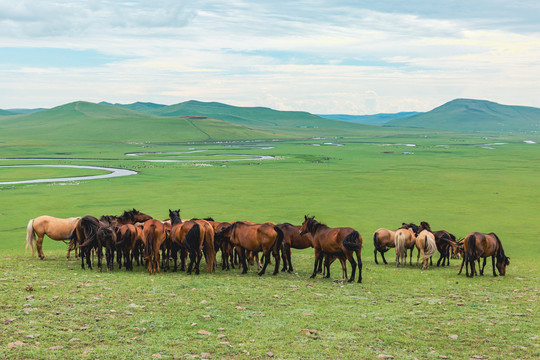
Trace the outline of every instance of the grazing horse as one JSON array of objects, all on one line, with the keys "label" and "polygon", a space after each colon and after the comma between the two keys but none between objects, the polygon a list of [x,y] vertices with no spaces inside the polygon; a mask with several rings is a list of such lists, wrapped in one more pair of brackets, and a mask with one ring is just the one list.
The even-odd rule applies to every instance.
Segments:
[{"label": "grazing horse", "polygon": [[374,253],[375,263],[378,264],[377,253],[380,252],[385,265],[387,262],[383,253],[387,252],[391,248],[395,248],[395,231],[390,230],[385,228],[380,228],[375,231],[373,235],[374,249]]},{"label": "grazing horse", "polygon": [[180,216],[180,209],[176,210],[169,210],[169,217],[171,221],[171,229],[169,238],[170,240],[171,252],[171,256],[174,262],[174,266],[173,271],[176,272],[177,270],[177,255],[180,251],[180,259],[181,267],[180,271],[185,271],[185,259],[187,252],[184,242],[185,233],[182,233],[181,229],[182,230],[184,223]]},{"label": "grazing horse", "polygon": [[[45,256],[42,249],[43,240],[45,235],[54,240],[63,241],[69,239],[80,217],[62,218],[57,218],[50,216],[45,215],[29,220],[27,227],[26,244],[26,249],[31,248],[32,252],[32,256],[34,256],[34,245],[41,260],[45,260]],[[72,240],[70,240],[67,254],[67,258],[69,259],[71,250],[76,249],[76,243]]]},{"label": "grazing horse", "polygon": [[[496,266],[501,276],[504,276],[506,272],[506,267],[510,264],[509,260],[510,258],[506,256],[500,240],[495,233],[491,233],[487,234],[478,232],[474,232],[467,235],[464,240],[464,255],[460,270],[458,274],[461,274],[463,266],[465,263],[467,277],[474,277],[476,272],[474,260],[478,260],[479,264],[480,275],[483,275],[484,268],[486,264],[487,257],[491,256],[492,258],[493,276],[497,276],[495,266]],[[484,258],[483,266],[480,269],[480,258]],[[471,275],[468,271],[469,265],[471,269]]]},{"label": "grazing horse", "polygon": [[[315,256],[314,271],[310,278],[315,278],[317,270],[325,255],[331,255],[342,259],[346,258],[351,263],[352,269],[352,274],[348,281],[350,282],[354,281],[357,264],[353,257],[355,253],[358,261],[358,266],[359,274],[358,283],[361,283],[362,277],[362,263],[361,258],[362,238],[358,232],[352,228],[346,227],[331,228],[317,221],[312,217],[306,216],[300,230],[300,234],[311,233],[313,237],[313,245],[315,252]],[[346,262],[341,260],[343,274],[346,279]],[[329,261],[327,267],[327,277],[329,277]]]},{"label": "grazing horse", "polygon": [[411,263],[412,261],[412,250],[416,244],[416,240],[414,232],[408,228],[400,228],[395,231],[395,237],[396,259],[396,266],[399,267],[400,263],[402,266],[406,265],[407,249],[411,249]]},{"label": "grazing horse", "polygon": [[417,261],[417,266],[419,261],[420,255],[422,255],[423,262],[422,265],[422,269],[426,270],[429,266],[429,260],[435,252],[437,248],[435,240],[435,236],[427,230],[422,230],[416,238],[416,246],[418,250]]},{"label": "grazing horse", "polygon": [[149,274],[159,273],[160,271],[159,261],[160,257],[159,252],[162,245],[166,240],[167,234],[165,227],[162,221],[152,219],[145,221],[143,228],[143,234],[142,239],[145,247],[144,256],[145,259],[148,263],[148,270]]},{"label": "grazing horse", "polygon": [[284,236],[281,249],[282,253],[283,267],[281,271],[293,272],[293,268],[291,260],[291,248],[300,249],[305,249],[313,246],[313,238],[311,234],[307,233],[303,235],[300,235],[300,226],[296,226],[289,223],[285,223],[277,225],[282,231]]},{"label": "grazing horse", "polygon": [[275,267],[273,275],[276,275],[279,271],[279,262],[280,264],[279,252],[283,239],[283,233],[280,228],[272,223],[268,222],[262,224],[258,224],[246,221],[237,221],[220,232],[226,234],[230,234],[230,242],[235,248],[240,257],[240,261],[243,269],[241,274],[246,274],[248,269],[246,252],[250,251],[255,253],[261,251],[263,252],[264,264],[258,275],[261,276],[265,273],[267,267],[270,262],[270,253],[275,257]]},{"label": "grazing horse", "polygon": [[[437,266],[440,266],[442,260],[442,266],[450,266],[450,255],[456,253],[457,244],[456,237],[452,234],[445,230],[432,231],[428,222],[422,221],[419,227],[419,230],[428,230],[434,235],[437,249],[441,255],[437,262]],[[430,257],[430,262],[432,266],[432,264]]]}]

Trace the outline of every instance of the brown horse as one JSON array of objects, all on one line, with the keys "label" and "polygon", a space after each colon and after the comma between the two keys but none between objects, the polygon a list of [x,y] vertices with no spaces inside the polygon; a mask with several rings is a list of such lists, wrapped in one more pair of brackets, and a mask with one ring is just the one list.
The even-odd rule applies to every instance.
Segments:
[{"label": "brown horse", "polygon": [[414,232],[408,228],[400,228],[395,231],[395,237],[396,259],[396,266],[399,267],[400,263],[402,266],[406,265],[407,251],[409,249],[411,249],[411,264],[412,262],[412,250],[416,244],[416,240]]},{"label": "brown horse", "polygon": [[216,267],[216,254],[214,244],[214,228],[207,220],[194,219],[183,222],[179,216],[179,210],[175,211],[170,211],[170,216],[172,227],[170,233],[172,252],[172,256],[174,260],[174,272],[177,268],[177,252],[180,251],[181,255],[181,271],[184,270],[185,262],[185,255],[187,250],[190,257],[190,262],[187,273],[190,274],[194,267],[196,274],[199,274],[199,266],[203,253],[205,258],[208,272],[213,273]]},{"label": "brown horse", "polygon": [[378,264],[377,253],[380,252],[385,265],[387,262],[383,253],[387,252],[391,248],[395,248],[395,231],[390,230],[385,228],[380,228],[375,231],[373,235],[374,249],[374,253],[375,263]]},{"label": "brown horse", "polygon": [[214,237],[214,243],[216,252],[221,249],[222,255],[222,270],[229,270],[231,266],[234,269],[234,263],[233,258],[234,254],[233,252],[233,248],[230,242],[230,234],[226,234],[221,231],[229,227],[232,223],[226,222],[208,221],[213,226],[215,234]]},{"label": "brown horse", "polygon": [[[467,235],[464,240],[464,248],[465,254],[458,275],[461,274],[463,266],[465,263],[467,276],[473,277],[476,273],[475,264],[475,260],[478,260],[479,264],[480,275],[483,275],[484,268],[486,264],[487,257],[491,256],[492,258],[493,276],[497,276],[495,266],[496,266],[501,276],[504,276],[506,272],[506,267],[510,264],[509,260],[510,258],[506,256],[500,240],[495,233],[491,233],[487,234],[478,232],[474,232]],[[484,258],[483,266],[480,269],[480,258]],[[471,274],[469,275],[469,265],[471,269]]]},{"label": "brown horse", "polygon": [[[313,245],[315,252],[315,256],[314,271],[310,278],[315,278],[318,269],[318,265],[322,262],[325,255],[332,255],[340,259],[346,258],[351,263],[352,269],[351,278],[347,281],[351,282],[354,281],[357,264],[353,257],[355,253],[358,261],[358,266],[359,274],[358,283],[361,283],[362,277],[362,263],[361,258],[362,238],[358,232],[352,228],[346,227],[331,228],[317,221],[312,217],[306,216],[300,230],[300,234],[311,233],[313,237]],[[342,261],[342,270],[346,279],[346,262]],[[329,265],[327,265],[327,277],[329,277]]]},{"label": "brown horse", "polygon": [[[41,260],[45,260],[45,256],[42,249],[43,240],[45,235],[54,240],[61,241],[66,241],[67,239],[71,239],[70,236],[75,228],[80,217],[60,218],[44,215],[33,219],[29,220],[27,227],[26,242],[26,249],[31,248],[32,252],[32,256],[34,256],[34,245]],[[76,249],[76,243],[72,240],[70,240],[67,254],[67,258],[69,259],[71,250]]]},{"label": "brown horse", "polygon": [[429,260],[435,252],[437,250],[437,246],[435,241],[435,237],[432,233],[427,230],[422,230],[416,238],[416,246],[418,250],[417,261],[417,266],[419,262],[420,255],[422,255],[423,262],[422,265],[422,269],[427,269],[429,266]]},{"label": "brown horse", "polygon": [[[428,230],[434,235],[437,248],[440,254],[440,258],[437,262],[437,266],[440,266],[442,260],[442,266],[450,266],[450,255],[456,253],[458,244],[454,235],[445,230],[432,231],[428,222],[422,221],[419,227],[419,230]],[[432,264],[431,257],[429,262]]]},{"label": "brown horse", "polygon": [[139,255],[142,255],[142,248],[143,244],[142,240],[143,228],[143,223],[136,223],[141,225],[137,225],[129,224],[121,225],[116,229],[117,241],[116,245],[118,251],[122,253],[124,258],[124,264],[127,270],[133,270],[133,257],[137,261],[137,265],[140,265]]},{"label": "brown horse", "polygon": [[148,270],[149,274],[160,273],[160,267],[159,263],[160,257],[159,252],[162,245],[166,240],[167,234],[165,226],[161,221],[153,219],[145,221],[143,228],[143,234],[142,238],[145,248],[144,257],[148,264]]},{"label": "brown horse", "polygon": [[242,274],[246,274],[248,270],[248,266],[246,260],[248,251],[255,252],[263,251],[264,265],[257,275],[263,276],[270,261],[270,254],[272,253],[275,259],[275,267],[273,275],[276,275],[279,271],[279,262],[280,264],[279,252],[283,239],[283,233],[280,228],[269,222],[260,224],[244,221],[238,221],[220,232],[224,234],[229,234],[230,241],[240,256],[240,260],[243,269]]},{"label": "brown horse", "polygon": [[313,238],[311,234],[307,233],[303,235],[300,235],[300,226],[296,226],[289,223],[285,223],[277,225],[282,231],[284,236],[281,249],[282,253],[283,267],[281,271],[293,272],[293,268],[291,260],[291,248],[300,249],[305,249],[313,246]]}]

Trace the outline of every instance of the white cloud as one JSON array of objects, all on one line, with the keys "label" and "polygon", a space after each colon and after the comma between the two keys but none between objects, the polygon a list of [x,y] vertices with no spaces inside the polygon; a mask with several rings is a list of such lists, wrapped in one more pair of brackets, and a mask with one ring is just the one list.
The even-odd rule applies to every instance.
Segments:
[{"label": "white cloud", "polygon": [[481,19],[460,13],[461,8],[445,9],[442,5],[421,7],[418,0],[406,6],[393,2],[394,6],[377,4],[375,8],[365,9],[347,1],[225,1],[214,0],[192,1],[60,1],[0,0],[0,42],[4,47],[55,48],[96,51],[113,56],[110,63],[76,68],[20,65],[13,67],[0,59],[0,108],[52,106],[77,99],[118,102],[147,101],[174,103],[190,99],[221,101],[241,105],[256,105],[324,113],[360,113],[428,110],[456,97],[487,98],[504,103],[540,106],[536,93],[540,69],[537,60],[540,56],[539,31],[531,31],[535,25],[522,26],[526,31],[517,32],[517,19],[530,19],[522,12],[505,6],[506,18],[490,9],[491,17]]}]

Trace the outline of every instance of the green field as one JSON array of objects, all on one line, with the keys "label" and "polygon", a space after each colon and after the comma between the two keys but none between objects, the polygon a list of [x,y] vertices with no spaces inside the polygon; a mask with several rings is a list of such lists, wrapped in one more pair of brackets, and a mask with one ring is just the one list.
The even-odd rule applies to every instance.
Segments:
[{"label": "green field", "polygon": [[[360,127],[352,135],[337,139],[286,139],[247,141],[240,136],[234,141],[174,142],[169,135],[158,141],[129,143],[116,141],[98,142],[77,138],[68,144],[45,141],[35,143],[20,135],[2,139],[0,158],[82,158],[95,160],[44,160],[40,164],[77,164],[127,168],[140,172],[136,175],[105,180],[79,181],[71,186],[48,184],[0,186],[0,357],[11,358],[234,358],[318,358],[369,359],[384,354],[402,359],[474,358],[499,359],[534,359],[540,356],[538,302],[540,266],[537,228],[540,217],[540,152],[537,144],[525,144],[524,140],[540,141],[539,136],[463,134],[409,129]],[[60,217],[117,214],[133,207],[162,220],[168,216],[168,209],[181,209],[183,218],[212,216],[219,221],[245,220],[300,223],[306,213],[331,226],[352,226],[363,235],[363,284],[344,284],[320,277],[309,279],[313,264],[313,250],[292,251],[296,273],[258,276],[254,269],[242,276],[238,269],[207,274],[204,266],[200,276],[169,272],[150,277],[141,267],[129,274],[123,269],[107,273],[81,269],[79,262],[65,260],[65,243],[44,240],[45,262],[23,252],[27,220],[44,214]],[[462,238],[471,231],[497,232],[511,261],[506,277],[493,277],[489,260],[484,276],[472,279],[457,275],[460,260],[453,260],[449,269],[433,267],[423,272],[415,266],[403,268],[374,264],[372,234],[379,227],[397,228],[404,222],[428,221],[434,230],[445,229]],[[9,178],[53,176],[57,174],[33,173],[31,168],[9,168]],[[274,160],[225,161],[232,155],[274,155]],[[160,159],[187,159],[193,150],[205,150],[191,155],[200,163],[144,161]],[[0,165],[36,163],[30,160],[1,160]],[[338,264],[332,265],[332,280],[342,275]],[[135,152],[154,153],[137,157],[124,155]],[[386,256],[393,263],[392,249]]]}]

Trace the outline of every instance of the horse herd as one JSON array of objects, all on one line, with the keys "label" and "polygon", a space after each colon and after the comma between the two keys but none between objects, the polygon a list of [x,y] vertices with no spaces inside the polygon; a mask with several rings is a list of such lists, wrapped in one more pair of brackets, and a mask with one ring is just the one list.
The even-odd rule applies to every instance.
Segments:
[{"label": "horse herd", "polygon": [[[249,264],[253,265],[256,259],[258,266],[258,276],[263,275],[273,256],[275,260],[274,275],[279,272],[280,261],[284,261],[281,271],[292,272],[291,248],[302,249],[314,247],[315,257],[312,278],[322,272],[326,278],[330,277],[330,266],[336,258],[341,263],[343,279],[353,282],[358,269],[358,282],[362,282],[362,262],[361,258],[362,238],[358,231],[349,227],[331,228],[311,217],[305,216],[302,225],[263,223],[256,223],[248,221],[218,222],[211,218],[183,220],[180,216],[180,210],[169,210],[169,218],[162,221],[154,219],[148,215],[133,209],[118,216],[105,215],[98,219],[92,216],[76,217],[64,219],[44,215],[30,220],[27,225],[26,248],[30,247],[34,256],[34,246],[40,259],[46,259],[42,249],[44,236],[69,243],[67,255],[68,260],[73,249],[81,259],[81,268],[92,268],[91,254],[97,255],[97,266],[101,271],[104,248],[107,270],[113,270],[115,255],[119,266],[132,271],[134,261],[139,265],[145,264],[150,274],[171,269],[176,272],[180,261],[180,271],[199,274],[201,261],[204,256],[208,273],[213,273],[217,267],[216,252],[222,251],[222,270],[228,270],[236,264],[241,265],[243,274],[247,273]],[[502,276],[509,262],[497,235],[474,232],[458,241],[455,236],[444,230],[432,231],[427,222],[421,222],[420,226],[404,223],[397,231],[381,228],[373,234],[375,263],[378,264],[377,253],[381,254],[383,261],[387,264],[384,254],[391,248],[396,248],[396,266],[406,265],[407,250],[410,250],[410,265],[414,248],[418,248],[417,265],[422,255],[422,269],[427,269],[434,253],[438,250],[441,255],[436,265],[449,265],[450,256],[463,258],[459,275],[465,264],[467,277],[477,275],[474,261],[478,261],[479,271],[482,276],[488,257],[492,257],[493,275],[497,276],[495,266]],[[352,267],[351,278],[347,277],[347,260]],[[258,253],[262,253],[263,264],[259,262]],[[484,261],[480,267],[482,257]]]}]

